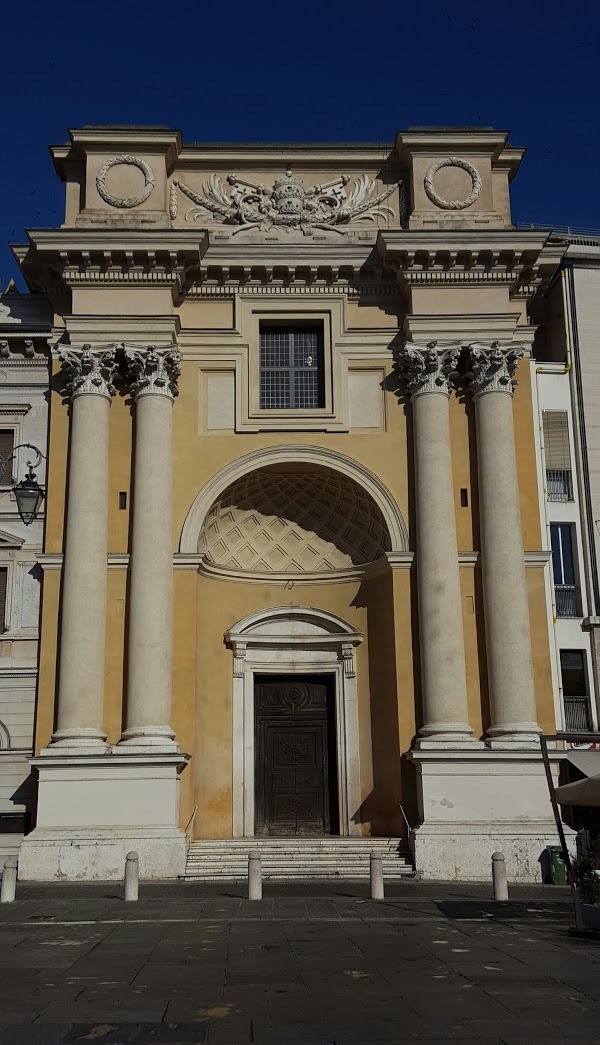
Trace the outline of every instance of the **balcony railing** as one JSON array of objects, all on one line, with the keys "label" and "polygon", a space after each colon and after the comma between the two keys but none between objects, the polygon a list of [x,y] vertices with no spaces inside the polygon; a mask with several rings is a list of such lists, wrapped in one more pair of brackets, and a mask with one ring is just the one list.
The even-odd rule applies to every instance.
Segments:
[{"label": "balcony railing", "polygon": [[575,585],[563,585],[555,585],[555,596],[556,614],[558,618],[577,618],[582,616],[582,608],[579,588]]},{"label": "balcony railing", "polygon": [[587,696],[563,696],[565,716],[565,730],[575,732],[588,732],[591,728],[591,721],[589,704],[589,700]]},{"label": "balcony railing", "polygon": [[550,501],[573,501],[572,475],[570,470],[546,469],[546,483],[547,499]]}]

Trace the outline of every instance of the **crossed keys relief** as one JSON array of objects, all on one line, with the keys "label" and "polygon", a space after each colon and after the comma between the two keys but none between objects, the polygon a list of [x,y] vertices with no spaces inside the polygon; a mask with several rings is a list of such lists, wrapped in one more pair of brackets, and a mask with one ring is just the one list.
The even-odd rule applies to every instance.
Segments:
[{"label": "crossed keys relief", "polygon": [[203,185],[201,193],[197,193],[177,179],[170,184],[170,214],[173,221],[178,215],[178,189],[196,205],[186,212],[186,218],[194,221],[206,219],[208,215],[223,224],[238,226],[233,234],[248,229],[267,231],[274,227],[288,232],[300,229],[305,236],[311,236],[315,229],[335,231],[343,235],[345,230],[337,226],[376,220],[383,218],[387,221],[395,217],[394,209],[382,203],[398,188],[396,183],[377,194],[375,182],[364,174],[356,180],[352,188],[346,189],[351,179],[344,174],[326,183],[306,188],[288,167],[284,176],[276,180],[271,188],[245,180],[232,173],[226,180],[232,189],[227,190],[220,177],[213,173]]}]

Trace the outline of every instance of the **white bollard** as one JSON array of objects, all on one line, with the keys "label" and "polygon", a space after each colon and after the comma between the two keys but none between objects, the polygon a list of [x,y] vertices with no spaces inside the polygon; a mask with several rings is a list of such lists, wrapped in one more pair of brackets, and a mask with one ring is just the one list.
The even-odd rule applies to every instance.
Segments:
[{"label": "white bollard", "polygon": [[262,900],[262,878],[261,857],[252,853],[248,858],[248,895],[250,900]]},{"label": "white bollard", "polygon": [[137,901],[139,889],[139,856],[137,852],[131,851],[126,855],[125,874],[125,901]]},{"label": "white bollard", "polygon": [[384,885],[382,859],[380,855],[374,852],[370,853],[370,875],[371,899],[380,900],[384,899]]},{"label": "white bollard", "polygon": [[0,893],[0,903],[7,903],[14,902],[16,890],[18,861],[16,856],[8,856],[4,863]]},{"label": "white bollard", "polygon": [[504,855],[500,852],[495,852],[492,856],[492,877],[494,900],[499,901],[508,901],[508,888],[506,867]]}]

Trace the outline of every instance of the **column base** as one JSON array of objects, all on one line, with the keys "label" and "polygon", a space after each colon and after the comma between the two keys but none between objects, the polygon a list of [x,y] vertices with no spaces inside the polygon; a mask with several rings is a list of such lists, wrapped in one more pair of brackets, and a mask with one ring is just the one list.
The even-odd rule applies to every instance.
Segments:
[{"label": "column base", "polygon": [[57,729],[53,734],[49,746],[43,750],[41,754],[50,756],[80,752],[90,754],[101,754],[110,750],[106,745],[107,735],[103,732],[94,728],[75,728],[71,729]]},{"label": "column base", "polygon": [[136,752],[154,754],[158,752],[177,753],[180,749],[175,740],[175,734],[169,725],[131,727],[125,730],[115,750],[123,753],[135,751]]},{"label": "column base", "polygon": [[[537,752],[474,750],[458,752],[411,751],[407,756],[416,766],[420,825],[413,830],[411,839],[416,869],[424,879],[451,881],[491,881],[491,858],[494,851],[501,851],[505,856],[509,881],[542,882],[540,858],[546,846],[559,844],[541,754]],[[553,776],[557,778],[560,758],[552,759]],[[565,826],[567,839],[575,833]]]},{"label": "column base", "polygon": [[184,872],[187,846],[185,835],[178,825],[179,775],[190,757],[183,754],[143,754],[134,751],[123,754],[114,749],[102,755],[73,753],[62,757],[42,755],[29,761],[39,772],[37,827],[22,843],[19,858],[19,877],[23,880],[119,880],[123,879],[126,853],[134,848],[140,855],[140,874],[147,878],[172,878]]},{"label": "column base", "polygon": [[514,750],[519,749],[540,750],[539,738],[541,730],[536,722],[525,722],[523,723],[509,723],[491,727],[487,730],[486,745],[493,750]]},{"label": "column base", "polygon": [[467,723],[433,723],[423,726],[419,731],[419,735],[415,743],[415,748],[419,750],[428,749],[439,750],[460,750],[466,747],[470,748],[483,748],[483,742],[474,737],[471,729]]}]

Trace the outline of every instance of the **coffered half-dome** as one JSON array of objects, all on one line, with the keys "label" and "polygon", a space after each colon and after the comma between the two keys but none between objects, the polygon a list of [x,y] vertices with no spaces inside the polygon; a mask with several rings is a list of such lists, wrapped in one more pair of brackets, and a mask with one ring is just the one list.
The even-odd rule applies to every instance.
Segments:
[{"label": "coffered half-dome", "polygon": [[207,562],[230,570],[285,573],[292,574],[343,570],[372,563],[390,549],[389,534],[381,511],[369,494],[348,477],[328,468],[298,468],[289,465],[261,468],[242,476],[223,491],[210,508],[201,531],[198,550],[205,554]]}]

